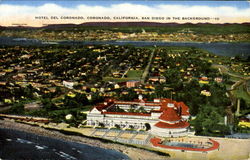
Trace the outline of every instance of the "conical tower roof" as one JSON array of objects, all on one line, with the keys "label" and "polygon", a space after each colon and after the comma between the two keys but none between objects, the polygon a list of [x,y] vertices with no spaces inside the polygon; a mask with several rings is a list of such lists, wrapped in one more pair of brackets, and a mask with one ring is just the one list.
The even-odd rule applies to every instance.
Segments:
[{"label": "conical tower roof", "polygon": [[164,110],[162,114],[159,118],[160,120],[167,121],[177,121],[181,120],[181,119],[180,115],[179,117],[177,111],[174,110],[174,108],[168,108]]}]

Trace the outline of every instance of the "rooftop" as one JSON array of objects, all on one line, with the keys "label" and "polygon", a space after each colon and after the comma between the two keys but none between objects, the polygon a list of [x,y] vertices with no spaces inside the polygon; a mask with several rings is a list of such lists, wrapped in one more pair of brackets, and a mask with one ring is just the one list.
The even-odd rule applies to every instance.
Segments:
[{"label": "rooftop", "polygon": [[168,108],[162,112],[164,113],[158,118],[165,121],[177,121],[181,120],[181,118],[178,114],[176,110],[173,109],[175,108]]},{"label": "rooftop", "polygon": [[190,124],[189,123],[185,121],[181,121],[177,123],[171,124],[163,122],[159,121],[161,122],[156,123],[155,126],[161,128],[185,128],[189,126]]}]

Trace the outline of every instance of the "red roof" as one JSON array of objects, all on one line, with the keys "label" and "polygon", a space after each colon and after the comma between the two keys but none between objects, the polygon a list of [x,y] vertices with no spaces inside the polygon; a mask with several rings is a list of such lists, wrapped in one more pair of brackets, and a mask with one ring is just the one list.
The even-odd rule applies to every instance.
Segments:
[{"label": "red roof", "polygon": [[150,103],[145,103],[145,106],[161,106],[161,104],[158,104],[154,103],[156,104]]},{"label": "red roof", "polygon": [[180,106],[182,110],[180,111],[182,111],[181,114],[182,115],[190,115],[188,106],[183,103],[184,102],[180,102],[179,101],[178,106]]},{"label": "red roof", "polygon": [[[107,99],[103,102],[105,103],[100,103],[93,107],[91,110],[95,108],[100,111],[103,111],[101,110],[105,109],[114,103],[114,100],[112,99]],[[105,104],[106,102],[106,106]]]},{"label": "red roof", "polygon": [[175,112],[174,108],[168,108],[162,112],[164,113],[158,118],[165,121],[176,121],[181,120],[181,119],[180,115],[179,117],[176,111]]},{"label": "red roof", "polygon": [[218,142],[212,139],[209,139],[210,143],[212,143],[212,146],[208,148],[194,148],[184,147],[170,146],[162,144],[160,143],[162,143],[161,139],[157,138],[151,138],[150,141],[153,145],[154,146],[163,148],[172,149],[181,150],[194,151],[198,151],[203,152],[215,150],[219,149],[219,145],[220,146]]},{"label": "red roof", "polygon": [[98,104],[100,105],[93,107],[100,111],[102,111],[102,110],[107,108],[108,106],[109,105],[100,104]]},{"label": "red roof", "polygon": [[173,124],[171,124],[163,122],[159,122],[155,124],[156,127],[163,128],[185,128],[189,126],[190,124],[188,122],[184,121],[180,121],[180,122]]},{"label": "red roof", "polygon": [[[181,115],[190,115],[188,111],[190,109],[182,102],[177,102],[170,99],[164,98],[159,100],[161,100],[161,102],[146,102],[148,101],[143,102],[145,107],[150,106],[160,106],[160,110],[158,112],[163,112],[161,116],[160,117],[161,120],[168,121],[177,121],[181,119]],[[95,108],[100,111],[107,108],[108,107],[113,104],[125,104],[129,105],[134,104],[138,104],[142,101],[138,100],[132,101],[119,101],[112,99],[107,99],[105,100],[106,106],[104,103],[98,104],[98,105],[93,108]],[[119,112],[105,112],[105,114],[112,114],[129,115],[150,116],[150,114],[137,113]],[[175,109],[174,111],[174,108],[178,108],[180,107],[181,109],[181,114],[180,117]],[[173,108],[168,107],[168,103],[170,103],[174,104],[175,107]],[[151,112],[155,112],[157,111],[152,110]]]},{"label": "red roof", "polygon": [[151,116],[151,114],[144,113],[140,113],[128,112],[104,112],[101,114],[113,114],[122,115],[126,115],[139,116]]},{"label": "red roof", "polygon": [[152,110],[149,112],[153,113],[154,112],[159,113],[163,112],[160,110]]}]

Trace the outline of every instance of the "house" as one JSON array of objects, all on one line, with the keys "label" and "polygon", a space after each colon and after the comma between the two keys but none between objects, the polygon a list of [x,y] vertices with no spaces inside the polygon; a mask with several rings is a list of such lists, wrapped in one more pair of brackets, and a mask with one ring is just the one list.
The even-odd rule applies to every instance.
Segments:
[{"label": "house", "polygon": [[73,86],[76,85],[76,82],[68,81],[63,80],[65,81],[62,82],[64,86],[70,89],[73,89]]},{"label": "house", "polygon": [[77,95],[74,93],[70,92],[66,95],[72,98],[73,98]]},{"label": "house", "polygon": [[208,77],[204,76],[203,76],[199,78],[199,83],[202,84],[209,84],[209,80]]},{"label": "house", "polygon": [[114,87],[115,89],[119,89],[120,87],[120,85],[119,84],[115,84]]},{"label": "house", "polygon": [[24,54],[26,55],[22,55],[20,58],[24,59],[28,59],[32,57],[32,54]]},{"label": "house", "polygon": [[215,81],[218,83],[221,83],[223,81],[222,77],[215,77],[214,80]]},{"label": "house", "polygon": [[31,102],[33,103],[24,104],[24,109],[27,110],[36,110],[41,108],[42,106],[36,102]]},{"label": "house", "polygon": [[3,81],[0,81],[0,86],[6,86],[7,82]]},{"label": "house", "polygon": [[126,83],[126,87],[129,88],[137,87],[140,83],[140,81],[134,80],[130,80],[132,81],[127,81]]},{"label": "house", "polygon": [[154,86],[150,84],[146,84],[145,87],[146,89],[150,89],[155,90],[155,87]]},{"label": "house", "polygon": [[210,96],[211,96],[211,92],[210,92],[206,90],[202,90],[201,93],[201,95]]},{"label": "house", "polygon": [[117,77],[116,78],[123,76],[121,75],[123,74],[118,71],[112,73],[113,77]]},{"label": "house", "polygon": [[155,82],[159,81],[159,78],[157,77],[151,77],[150,76],[149,81]]},{"label": "house", "polygon": [[244,128],[250,128],[250,114],[247,115],[239,119],[238,127],[239,126],[240,126]]},{"label": "house", "polygon": [[158,82],[162,83],[166,82],[166,78],[163,76],[159,76],[155,77],[151,77],[150,76],[149,81],[154,82]]},{"label": "house", "polygon": [[4,103],[8,103],[8,104],[12,103],[12,100],[10,99],[4,99]]},{"label": "house", "polygon": [[0,76],[5,76],[6,74],[6,72],[0,72]]}]

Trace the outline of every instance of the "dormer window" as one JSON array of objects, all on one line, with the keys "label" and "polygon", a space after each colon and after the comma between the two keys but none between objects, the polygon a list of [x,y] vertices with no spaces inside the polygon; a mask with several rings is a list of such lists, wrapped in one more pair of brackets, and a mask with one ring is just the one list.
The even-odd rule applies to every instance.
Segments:
[{"label": "dormer window", "polygon": [[174,104],[173,103],[169,103],[166,105],[170,108],[173,108],[174,106]]}]

